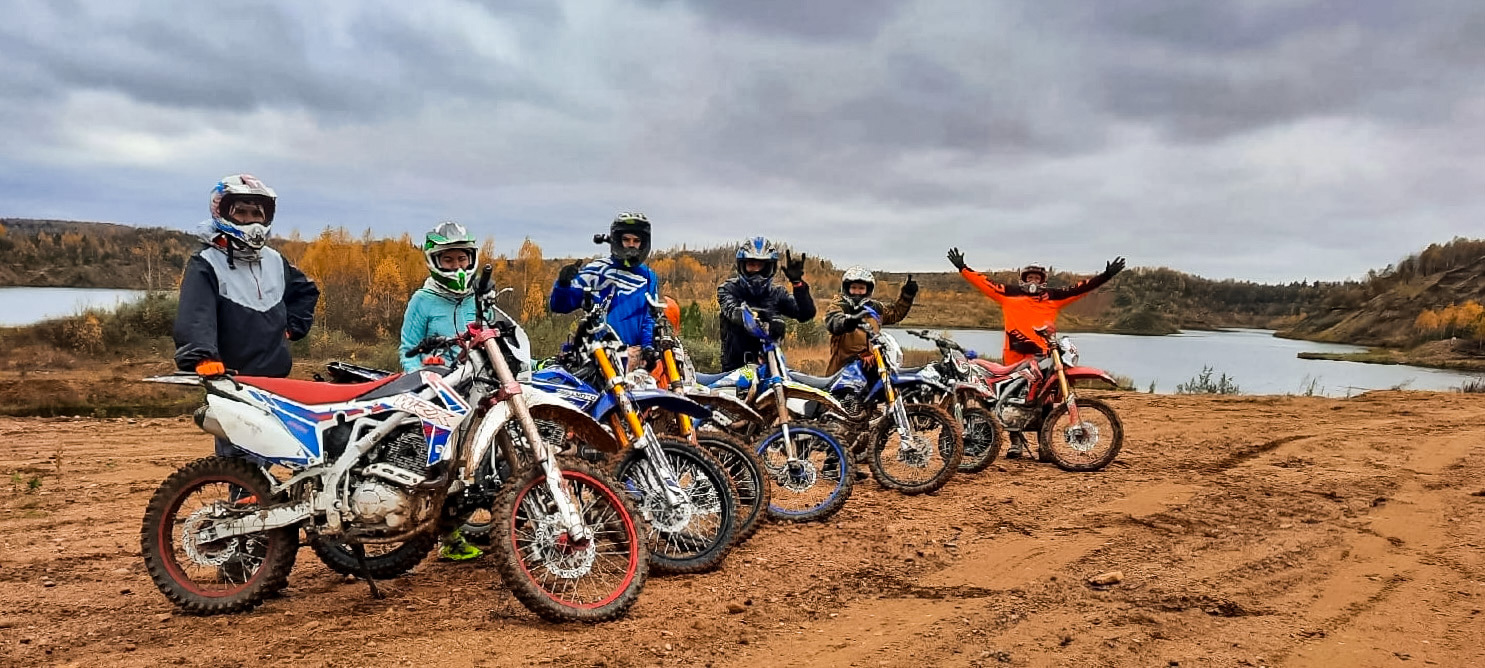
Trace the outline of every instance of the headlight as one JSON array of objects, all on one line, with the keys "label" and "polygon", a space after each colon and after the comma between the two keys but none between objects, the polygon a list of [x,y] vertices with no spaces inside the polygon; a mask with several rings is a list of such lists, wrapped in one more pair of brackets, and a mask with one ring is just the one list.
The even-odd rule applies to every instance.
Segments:
[{"label": "headlight", "polygon": [[1076,365],[1078,362],[1079,353],[1077,348],[1070,338],[1062,337],[1058,344],[1063,356],[1065,365]]},{"label": "headlight", "polygon": [[880,338],[881,342],[882,353],[888,364],[893,369],[900,368],[903,357],[903,352],[896,340],[891,336],[887,334],[882,334]]},{"label": "headlight", "polygon": [[643,369],[637,369],[628,375],[628,382],[632,390],[658,389],[658,384],[655,378]]}]

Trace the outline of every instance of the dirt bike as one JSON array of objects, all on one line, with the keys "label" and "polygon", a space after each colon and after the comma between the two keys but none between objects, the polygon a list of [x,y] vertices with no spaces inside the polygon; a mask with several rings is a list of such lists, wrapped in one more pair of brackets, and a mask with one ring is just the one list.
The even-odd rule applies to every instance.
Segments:
[{"label": "dirt bike", "polygon": [[767,323],[745,306],[741,311],[744,330],[762,343],[762,363],[719,374],[695,373],[696,384],[735,396],[759,415],[760,420],[736,420],[727,426],[730,430],[752,441],[773,485],[767,512],[771,519],[788,522],[824,521],[839,511],[851,496],[855,477],[853,459],[829,428],[815,421],[823,418],[829,410],[844,410],[831,394],[792,380],[784,353],[769,333]]},{"label": "dirt bike", "polygon": [[1034,330],[1047,344],[1047,354],[1012,365],[1002,365],[978,358],[969,361],[986,373],[985,383],[992,389],[989,397],[977,396],[975,400],[987,407],[1008,433],[1037,433],[1039,460],[1052,462],[1064,470],[1083,472],[1101,470],[1116,458],[1124,443],[1122,422],[1113,407],[1101,400],[1075,396],[1074,382],[1095,380],[1117,388],[1117,383],[1110,374],[1097,368],[1077,366],[1079,354],[1075,345],[1068,337],[1059,337],[1052,327],[1042,327]]},{"label": "dirt bike", "polygon": [[605,319],[612,294],[605,298],[590,292],[585,297],[586,309],[560,354],[533,372],[531,385],[563,397],[601,423],[606,424],[625,449],[613,465],[613,476],[629,491],[651,528],[647,538],[653,567],[666,572],[689,573],[718,569],[730,548],[738,511],[734,490],[722,465],[698,446],[683,440],[658,435],[643,416],[652,409],[704,420],[712,414],[707,408],[677,393],[656,389],[652,378],[642,370],[624,375],[626,346]]},{"label": "dirt bike", "polygon": [[930,365],[938,374],[941,381],[937,384],[922,383],[903,389],[904,401],[937,405],[945,410],[960,424],[964,441],[964,452],[957,470],[962,473],[978,473],[988,467],[998,457],[1003,429],[988,408],[980,403],[993,405],[994,394],[988,383],[989,373],[971,361],[978,358],[974,350],[968,350],[949,338],[930,334],[927,330],[907,330],[908,334],[934,343],[942,358]]},{"label": "dirt bike", "polygon": [[660,389],[673,391],[706,406],[713,412],[708,422],[700,422],[691,416],[666,412],[651,418],[650,422],[663,433],[671,434],[698,445],[719,460],[731,479],[737,495],[739,515],[733,541],[734,545],[744,541],[755,533],[769,505],[769,487],[763,462],[755,452],[737,438],[723,431],[729,425],[741,422],[762,423],[762,418],[757,412],[731,395],[714,391],[697,384],[695,368],[678,333],[679,323],[666,316],[666,303],[674,304],[667,297],[665,303],[651,298],[650,305],[655,314],[654,344],[659,358],[650,371]]},{"label": "dirt bike", "polygon": [[[348,547],[374,597],[381,597],[365,557],[365,545],[410,542],[448,528],[449,508],[477,483],[474,473],[499,450],[510,461],[522,446],[533,466],[513,470],[501,484],[493,518],[501,528],[494,555],[502,580],[525,606],[550,621],[604,621],[622,616],[637,599],[648,573],[644,523],[612,480],[584,462],[561,459],[536,430],[535,416],[577,425],[592,420],[561,400],[522,388],[508,364],[512,330],[482,317],[453,339],[463,361],[456,369],[430,368],[364,383],[338,384],[236,375],[159,377],[153,381],[197,385],[206,389],[206,405],[195,413],[197,426],[233,444],[242,456],[200,458],[167,477],[149,500],[141,532],[142,557],[155,584],[179,609],[201,615],[249,610],[285,586],[297,554],[299,530]],[[460,430],[478,412],[485,413],[474,434],[459,439]],[[483,297],[491,291],[488,265],[479,277],[477,294]],[[521,444],[504,437],[512,421],[525,436]]]},{"label": "dirt bike", "polygon": [[826,391],[839,399],[844,410],[831,416],[840,421],[854,452],[864,454],[878,483],[887,488],[911,495],[932,492],[942,488],[955,473],[963,452],[964,443],[958,422],[936,405],[905,402],[903,388],[924,384],[944,388],[934,368],[909,369],[901,367],[902,351],[893,337],[867,324],[866,318],[881,318],[868,306],[856,326],[866,334],[869,348],[866,359],[855,360],[830,377],[817,377],[791,371],[792,380]]}]

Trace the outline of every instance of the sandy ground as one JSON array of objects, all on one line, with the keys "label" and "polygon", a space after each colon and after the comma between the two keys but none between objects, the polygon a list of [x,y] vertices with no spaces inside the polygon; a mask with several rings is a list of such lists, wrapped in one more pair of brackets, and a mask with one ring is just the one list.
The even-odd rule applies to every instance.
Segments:
[{"label": "sandy ground", "polygon": [[[1343,400],[1299,398],[1198,398],[1115,395],[1129,435],[1123,456],[1102,474],[1068,474],[1044,465],[1012,461],[954,481],[938,495],[906,498],[863,484],[843,512],[827,525],[766,526],[715,574],[653,578],[627,619],[594,627],[543,623],[500,587],[490,565],[425,562],[407,577],[383,584],[390,597],[374,602],[363,583],[334,575],[304,549],[286,595],[249,614],[208,618],[177,616],[145,575],[138,551],[139,523],[147,497],[172,469],[210,451],[210,440],[183,419],[0,419],[0,665],[241,666],[504,665],[1091,666],[1485,666],[1485,396],[1396,392]],[[1091,586],[1088,577],[1117,569],[1123,581],[1107,587]]]}]

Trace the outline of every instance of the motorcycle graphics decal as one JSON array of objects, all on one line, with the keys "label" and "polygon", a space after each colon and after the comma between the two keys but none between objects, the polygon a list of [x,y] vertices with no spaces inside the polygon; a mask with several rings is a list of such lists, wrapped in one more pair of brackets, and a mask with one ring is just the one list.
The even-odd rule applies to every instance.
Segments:
[{"label": "motorcycle graphics decal", "polygon": [[333,426],[336,416],[344,416],[347,420],[366,415],[373,415],[394,408],[391,404],[383,401],[342,409],[318,410],[260,390],[248,388],[248,394],[266,406],[270,412],[301,445],[306,456],[295,458],[285,458],[287,462],[306,464],[323,458],[322,435],[324,429]]}]

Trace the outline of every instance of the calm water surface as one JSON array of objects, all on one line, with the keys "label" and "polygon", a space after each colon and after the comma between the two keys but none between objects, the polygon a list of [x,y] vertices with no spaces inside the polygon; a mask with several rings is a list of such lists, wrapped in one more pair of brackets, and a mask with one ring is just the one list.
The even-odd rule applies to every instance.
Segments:
[{"label": "calm water surface", "polygon": [[[1472,378],[1473,374],[1408,366],[1298,359],[1298,352],[1359,352],[1365,349],[1357,346],[1279,339],[1267,330],[1234,330],[1221,332],[1186,331],[1176,335],[1153,337],[1106,334],[1069,333],[1081,353],[1080,363],[1132,378],[1139,391],[1147,391],[1153,382],[1157,393],[1174,393],[1177,385],[1193,378],[1206,366],[1213,367],[1215,376],[1226,372],[1244,394],[1304,394],[1313,386],[1316,394],[1348,396],[1372,389],[1402,388],[1425,390],[1449,390]],[[1003,332],[983,330],[948,330],[951,337],[965,346],[998,358],[1003,344]],[[892,333],[905,348],[932,348],[932,344],[893,328]]]},{"label": "calm water surface", "polygon": [[142,296],[145,291],[133,290],[76,288],[0,287],[0,326],[12,326],[27,325],[47,319],[77,314],[87,308],[97,308],[110,309]]}]

